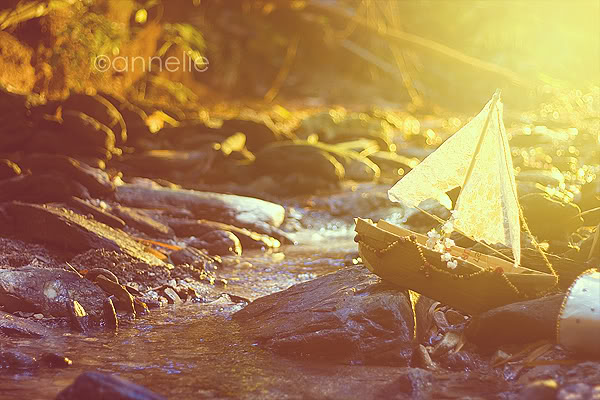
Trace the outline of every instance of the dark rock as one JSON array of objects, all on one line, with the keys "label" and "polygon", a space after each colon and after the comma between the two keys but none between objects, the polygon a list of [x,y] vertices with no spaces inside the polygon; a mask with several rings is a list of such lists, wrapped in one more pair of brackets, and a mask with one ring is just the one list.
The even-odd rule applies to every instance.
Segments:
[{"label": "dark rock", "polygon": [[89,323],[89,317],[85,310],[81,304],[75,300],[70,300],[67,302],[69,314],[69,319],[71,327],[75,330],[83,333],[87,332]]},{"label": "dark rock", "polygon": [[160,266],[165,264],[155,256],[145,251],[143,246],[124,233],[99,222],[85,217],[68,210],[51,206],[43,206],[14,202],[7,208],[14,220],[15,230],[19,237],[35,241],[52,244],[79,252],[91,249],[107,249],[127,254],[148,264]]},{"label": "dark rock", "polygon": [[51,330],[37,322],[27,319],[16,317],[10,314],[0,311],[0,332],[8,336],[27,337],[35,337],[37,338],[51,335]]},{"label": "dark rock", "polygon": [[406,291],[382,283],[364,267],[350,267],[291,287],[286,290],[258,299],[233,316],[242,325],[245,332],[255,340],[281,354],[322,358],[331,361],[358,361],[377,364],[407,364],[412,354],[413,320],[412,307]]},{"label": "dark rock", "polygon": [[118,330],[118,320],[115,308],[112,300],[114,296],[109,296],[111,297],[106,298],[103,304],[103,318],[105,326],[110,330],[114,331]]},{"label": "dark rock", "polygon": [[[209,233],[218,230],[231,232],[238,238],[243,248],[247,249],[276,248],[280,247],[280,241],[267,235],[251,231],[251,230],[208,220],[185,220],[172,218],[167,221],[178,236],[188,237],[192,236],[200,238]],[[202,247],[202,243],[194,242],[190,242],[190,245],[197,247]]]},{"label": "dark rock", "polygon": [[89,198],[90,194],[85,187],[76,181],[71,180],[62,173],[39,173],[41,174],[24,175],[11,179],[3,181],[0,185],[0,200],[5,201],[17,200],[22,201],[36,203],[63,202],[73,196]]},{"label": "dark rock", "polygon": [[556,400],[594,400],[597,398],[592,396],[592,387],[584,383],[574,383],[576,384],[571,384],[561,387],[556,396]]},{"label": "dark rock", "polygon": [[433,360],[432,360],[430,355],[426,348],[420,343],[415,349],[412,356],[411,365],[428,370],[433,370],[437,369],[437,366]]},{"label": "dark rock", "polygon": [[190,242],[190,245],[196,248],[207,250],[209,254],[218,255],[235,255],[242,256],[242,246],[238,237],[230,231],[220,230],[213,230]]},{"label": "dark rock", "polygon": [[69,271],[58,269],[30,267],[23,267],[18,269],[0,270],[0,293],[12,295],[22,300],[28,304],[32,304],[36,307],[36,311],[45,315],[62,316],[69,316],[68,303],[71,299],[75,299],[93,316],[98,316],[102,308],[102,302],[106,296],[103,291],[90,281],[83,279],[75,273]]},{"label": "dark rock", "polygon": [[87,202],[77,197],[72,196],[68,200],[68,204],[73,207],[77,210],[81,211],[85,215],[90,215],[96,220],[113,228],[117,229],[121,229],[125,227],[126,223],[122,219],[115,216],[106,211]]},{"label": "dark rock", "polygon": [[62,103],[63,109],[80,111],[93,118],[107,127],[114,132],[119,142],[124,143],[127,139],[127,126],[119,110],[108,100],[99,94],[89,95],[82,93],[76,93],[70,95],[68,99]]},{"label": "dark rock", "polygon": [[224,120],[220,130],[222,135],[226,136],[230,136],[238,132],[243,133],[246,137],[246,145],[250,151],[254,152],[273,142],[279,140],[282,135],[269,121],[257,121],[237,119],[230,120]]},{"label": "dark rock", "polygon": [[185,208],[192,212],[197,219],[207,219],[250,229],[255,228],[258,233],[260,228],[257,222],[265,223],[271,226],[279,227],[285,218],[285,209],[280,205],[253,198],[240,196],[181,189],[157,188],[150,188],[137,185],[123,185],[117,187],[116,197],[120,204],[142,208],[155,208],[159,209],[180,208]]},{"label": "dark rock", "polygon": [[95,281],[104,291],[110,295],[114,296],[117,301],[116,307],[134,316],[134,318],[136,314],[134,304],[134,298],[127,290],[124,286],[112,280],[108,279],[103,275],[100,275],[96,277]]},{"label": "dark rock", "polygon": [[400,372],[399,377],[392,383],[381,389],[376,398],[387,399],[429,399],[431,390],[432,390],[434,378],[433,374],[429,371],[417,368],[405,368]]},{"label": "dark rock", "polygon": [[171,237],[175,235],[172,229],[156,220],[142,210],[117,205],[111,209],[115,214],[121,218],[130,226],[153,237]]},{"label": "dark rock", "polygon": [[211,264],[216,265],[217,261],[203,251],[192,247],[187,247],[180,250],[174,251],[169,255],[170,259],[173,264],[177,266],[179,265],[188,264],[196,267],[200,267],[209,270]]},{"label": "dark rock", "polygon": [[145,302],[141,299],[137,297],[135,298],[134,299],[134,305],[136,313],[136,315],[145,315],[149,313],[149,307],[146,302]]},{"label": "dark rock", "polygon": [[558,294],[537,299],[510,304],[487,311],[474,317],[466,328],[465,332],[469,340],[481,346],[490,347],[506,344],[527,343],[545,339],[550,340],[556,340],[556,323],[565,294]]},{"label": "dark rock", "polygon": [[253,164],[258,174],[262,175],[277,176],[287,176],[297,173],[310,176],[312,178],[319,177],[330,182],[338,182],[344,178],[345,174],[345,170],[343,166],[336,158],[323,148],[317,145],[306,143],[281,142],[269,145],[256,154],[256,159]]},{"label": "dark rock", "polygon": [[28,156],[21,161],[22,167],[30,170],[35,173],[60,172],[71,180],[75,180],[87,188],[92,196],[97,197],[102,197],[110,195],[114,192],[115,187],[105,172],[97,168],[93,168],[86,164],[69,157],[57,154],[33,154]]},{"label": "dark rock", "polygon": [[121,378],[115,376],[97,372],[85,372],[76,378],[75,382],[62,391],[57,395],[56,400],[79,400],[83,399],[90,400],[104,400],[108,399],[115,400],[165,400],[166,398],[138,385]]},{"label": "dark rock", "polygon": [[523,208],[524,215],[531,231],[534,235],[541,239],[548,240],[553,239],[564,240],[568,240],[569,235],[577,230],[582,225],[583,221],[579,215],[581,211],[577,205],[571,203],[567,203],[554,199],[546,194],[538,194],[535,193],[523,196],[518,200]]},{"label": "dark rock", "polygon": [[65,368],[73,365],[73,361],[67,357],[54,353],[44,353],[40,358],[40,363],[48,367],[53,368]]},{"label": "dark rock", "polygon": [[37,369],[39,365],[38,361],[34,358],[30,356],[17,351],[5,350],[7,351],[0,351],[0,369],[17,370],[30,370]]},{"label": "dark rock", "polygon": [[0,180],[12,178],[21,174],[21,170],[19,166],[15,163],[9,160],[4,159],[0,159]]},{"label": "dark rock", "polygon": [[524,387],[519,393],[519,399],[528,400],[552,400],[556,399],[557,391],[558,386],[556,381],[551,379],[546,380],[542,380],[531,383]]}]

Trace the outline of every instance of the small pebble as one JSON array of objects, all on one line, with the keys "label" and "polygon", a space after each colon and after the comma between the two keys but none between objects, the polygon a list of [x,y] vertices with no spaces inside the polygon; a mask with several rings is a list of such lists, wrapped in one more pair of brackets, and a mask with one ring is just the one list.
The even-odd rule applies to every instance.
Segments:
[{"label": "small pebble", "polygon": [[40,313],[37,313],[33,315],[34,318],[39,320],[44,318],[44,315]]}]

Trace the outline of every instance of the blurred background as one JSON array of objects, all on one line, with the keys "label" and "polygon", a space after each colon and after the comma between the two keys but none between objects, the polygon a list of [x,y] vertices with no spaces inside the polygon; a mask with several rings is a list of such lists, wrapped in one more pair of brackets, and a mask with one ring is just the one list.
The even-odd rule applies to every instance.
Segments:
[{"label": "blurred background", "polygon": [[[589,92],[600,80],[600,0],[553,1],[387,0],[168,0],[61,0],[27,1],[5,0],[0,6],[0,82],[23,92],[34,91],[52,98],[64,97],[70,91],[100,90],[117,94],[169,102],[209,104],[227,99],[266,102],[276,101],[308,105],[331,104],[381,104],[408,105],[409,110],[429,110],[437,106],[452,110],[472,110],[490,96],[498,86],[504,90],[504,99],[522,108],[531,108],[553,96],[573,90]],[[204,56],[209,64],[205,72],[97,72],[93,61],[98,55],[157,57],[181,56],[184,52],[197,60]]]}]

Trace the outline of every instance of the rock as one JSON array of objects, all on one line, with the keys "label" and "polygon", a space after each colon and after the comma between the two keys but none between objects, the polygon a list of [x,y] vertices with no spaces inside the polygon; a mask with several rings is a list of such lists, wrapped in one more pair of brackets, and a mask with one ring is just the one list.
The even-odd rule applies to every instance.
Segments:
[{"label": "rock", "polygon": [[551,379],[546,380],[540,380],[529,384],[522,389],[519,393],[519,399],[528,400],[552,400],[556,399],[557,391],[558,386],[556,381]]},{"label": "rock", "polygon": [[179,304],[183,303],[183,302],[180,297],[174,289],[170,287],[167,287],[162,291],[164,296],[166,297],[169,304]]},{"label": "rock", "polygon": [[[167,221],[178,236],[188,237],[192,236],[200,238],[209,233],[218,230],[231,232],[238,238],[243,248],[250,249],[271,248],[276,248],[280,247],[280,242],[276,239],[264,234],[257,233],[250,230],[212,221],[204,220],[185,220],[172,218]],[[189,244],[196,247],[201,246],[201,243],[195,241]]]},{"label": "rock", "polygon": [[460,340],[460,335],[455,332],[446,332],[443,337],[434,347],[431,354],[434,357],[438,357],[442,355],[446,354],[451,351],[459,344]]},{"label": "rock", "polygon": [[230,120],[224,120],[220,130],[222,135],[226,136],[230,136],[238,132],[243,133],[246,137],[247,146],[250,151],[254,152],[273,142],[279,140],[282,135],[274,126],[270,121],[258,121],[238,119],[232,119]]},{"label": "rock", "polygon": [[396,181],[409,172],[420,162],[417,158],[411,158],[399,155],[393,152],[379,151],[368,156],[372,161],[380,167],[382,176]]},{"label": "rock", "polygon": [[558,294],[537,299],[510,304],[487,311],[472,318],[464,333],[469,340],[483,347],[491,347],[506,344],[527,343],[545,339],[552,341],[556,339],[556,323],[565,294]]},{"label": "rock", "polygon": [[37,369],[39,365],[38,361],[34,358],[21,352],[9,350],[0,351],[0,369],[15,370],[30,370]]},{"label": "rock", "polygon": [[12,178],[17,176],[21,174],[21,170],[19,166],[15,163],[9,160],[4,159],[0,159],[0,180]]},{"label": "rock", "polygon": [[426,348],[421,344],[419,344],[413,353],[413,357],[411,361],[411,365],[428,370],[433,370],[437,369],[437,366],[433,360],[432,360],[430,355]]},{"label": "rock", "polygon": [[62,202],[66,201],[72,196],[90,198],[89,190],[76,181],[71,180],[62,173],[41,173],[24,175],[11,179],[0,182],[0,201],[8,201],[15,200],[36,203]]},{"label": "rock", "polygon": [[141,208],[185,208],[192,212],[197,219],[207,219],[250,229],[254,228],[260,233],[261,223],[276,227],[280,226],[285,216],[285,211],[283,207],[277,204],[257,199],[240,196],[181,189],[157,188],[151,188],[125,184],[117,187],[116,197],[120,204]]},{"label": "rock", "polygon": [[104,400],[108,399],[117,400],[166,400],[166,398],[151,391],[143,387],[121,378],[103,373],[90,371],[84,373],[77,377],[73,384],[66,388],[57,395],[56,400],[78,400],[82,399],[91,400]]},{"label": "rock", "polygon": [[96,220],[113,228],[117,229],[121,229],[125,227],[125,221],[105,211],[99,207],[97,207],[77,197],[71,196],[67,201],[69,205],[82,212],[83,215],[90,215]]},{"label": "rock", "polygon": [[582,225],[583,221],[579,215],[581,211],[577,205],[570,203],[565,203],[554,199],[546,194],[541,194],[534,193],[520,197],[519,201],[523,209],[523,213],[531,231],[534,235],[541,239],[548,240],[553,239],[568,240],[569,235],[577,230]]},{"label": "rock", "polygon": [[101,289],[91,282],[70,271],[58,269],[31,267],[23,267],[16,269],[8,269],[0,270],[0,293],[7,294],[19,298],[25,304],[35,307],[36,311],[40,312],[45,315],[60,316],[69,316],[68,304],[69,300],[76,300],[94,317],[100,314],[105,296]]},{"label": "rock", "polygon": [[118,320],[115,308],[112,300],[113,296],[109,296],[111,297],[106,298],[103,305],[103,318],[105,326],[110,330],[114,331],[118,331]]},{"label": "rock", "polygon": [[85,217],[68,210],[46,205],[44,206],[15,202],[9,205],[8,209],[13,219],[17,236],[29,240],[52,244],[80,252],[92,249],[102,249],[111,250],[126,254],[150,265],[163,266],[163,262],[155,256],[145,251],[143,246],[124,233],[99,222]]},{"label": "rock", "polygon": [[72,360],[65,356],[54,353],[44,353],[40,358],[40,363],[48,367],[53,368],[65,368],[73,365]]},{"label": "rock", "polygon": [[259,343],[287,356],[295,355],[335,361],[360,361],[364,363],[406,365],[410,359],[412,351],[413,323],[412,307],[406,291],[381,283],[380,279],[363,267],[349,267],[313,280],[295,285],[283,291],[258,299],[234,315],[234,319],[243,326],[243,331]]},{"label": "rock", "polygon": [[85,310],[81,304],[75,300],[69,300],[67,303],[68,307],[70,324],[73,329],[79,332],[85,333],[88,329],[89,317]]},{"label": "rock", "polygon": [[142,210],[117,205],[111,209],[115,214],[121,218],[130,226],[153,237],[171,237],[175,235],[172,229],[156,220]]},{"label": "rock", "polygon": [[187,247],[180,250],[174,251],[169,255],[170,259],[173,264],[177,266],[186,264],[191,265],[195,267],[200,267],[207,270],[212,269],[210,264],[218,264],[218,262],[203,251],[192,247]]},{"label": "rock", "polygon": [[404,399],[408,398],[413,399],[429,399],[433,387],[434,379],[433,374],[429,371],[417,368],[404,368],[399,374],[400,376],[392,383],[384,387],[375,398],[388,399]]},{"label": "rock", "polygon": [[16,317],[0,310],[0,332],[8,336],[27,337],[32,337],[37,338],[51,335],[51,330],[37,322],[27,319]]},{"label": "rock", "polygon": [[242,246],[238,237],[230,231],[220,230],[214,230],[207,233],[189,243],[189,245],[199,249],[205,249],[209,254],[218,255],[233,255],[242,256]]},{"label": "rock", "polygon": [[70,110],[82,112],[109,128],[114,133],[119,142],[124,143],[127,139],[127,126],[120,112],[110,101],[99,94],[92,95],[88,95],[84,93],[72,93],[62,104],[64,110]]},{"label": "rock", "polygon": [[269,145],[256,154],[256,159],[253,164],[258,174],[262,175],[277,176],[287,176],[297,173],[306,175],[312,178],[317,177],[324,179],[330,182],[339,182],[345,177],[345,170],[343,166],[336,158],[323,148],[317,145],[306,143],[283,142]]},{"label": "rock", "polygon": [[[556,400],[594,400],[597,398],[592,396],[592,387],[584,383],[575,383],[577,384],[572,384],[561,387],[556,396]],[[598,390],[595,391],[598,392]]]},{"label": "rock", "polygon": [[108,279],[103,275],[99,275],[94,280],[105,292],[114,297],[117,301],[117,308],[118,308],[130,314],[135,318],[136,314],[134,303],[134,298],[127,290],[124,286],[112,280]]},{"label": "rock", "polygon": [[102,197],[111,195],[114,191],[115,187],[106,173],[99,169],[93,168],[86,164],[69,157],[58,154],[32,154],[21,160],[22,167],[30,170],[35,173],[60,172],[71,180],[75,180],[87,188],[92,196],[97,197]]}]

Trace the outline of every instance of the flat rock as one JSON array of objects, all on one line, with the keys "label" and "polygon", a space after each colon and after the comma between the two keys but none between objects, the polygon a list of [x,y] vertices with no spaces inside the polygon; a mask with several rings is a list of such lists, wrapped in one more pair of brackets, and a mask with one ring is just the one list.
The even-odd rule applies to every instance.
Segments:
[{"label": "flat rock", "polygon": [[411,304],[407,291],[383,283],[364,267],[350,267],[325,275],[314,280],[295,285],[283,291],[258,299],[234,315],[234,319],[239,322],[250,337],[277,352],[289,356],[303,356],[331,361],[351,362],[356,361],[374,364],[397,365],[406,365],[411,358],[414,322]]},{"label": "flat rock", "polygon": [[37,322],[23,318],[17,317],[11,314],[0,311],[0,332],[8,336],[29,337],[33,337],[37,338],[51,335],[51,330]]},{"label": "flat rock", "polygon": [[533,300],[515,303],[493,309],[473,317],[465,331],[468,339],[481,346],[495,346],[507,344],[527,343],[545,339],[554,341],[556,337],[556,323],[565,294],[558,294]]},{"label": "flat rock", "polygon": [[126,224],[136,229],[153,237],[170,237],[174,236],[173,230],[169,227],[154,219],[142,210],[118,205],[112,208],[112,210],[115,214],[126,222]]},{"label": "flat rock", "polygon": [[77,377],[73,384],[66,388],[57,395],[56,400],[78,400],[82,399],[91,400],[104,400],[108,399],[115,400],[166,400],[166,398],[151,391],[150,390],[119,377],[98,372],[85,372]]},{"label": "flat rock", "polygon": [[197,219],[208,219],[250,229],[254,228],[260,233],[261,223],[276,227],[281,225],[285,216],[285,209],[280,205],[258,199],[234,195],[196,191],[192,190],[157,187],[152,188],[127,184],[116,187],[116,198],[119,203],[129,206],[141,208],[185,208],[192,212]]},{"label": "flat rock", "polygon": [[155,256],[145,251],[143,246],[124,233],[92,219],[83,216],[66,209],[46,205],[42,206],[24,203],[14,202],[7,209],[13,220],[15,231],[19,237],[34,241],[52,244],[68,249],[81,252],[91,249],[105,249],[124,253],[151,265],[165,265],[162,261]]},{"label": "flat rock", "polygon": [[100,288],[88,280],[83,279],[75,273],[65,270],[53,268],[23,267],[16,269],[6,269],[0,270],[0,295],[9,295],[20,299],[24,307],[32,307],[37,311],[45,315],[62,316],[69,316],[69,302],[76,299],[90,315],[97,316],[102,312],[102,304],[106,296]]}]

